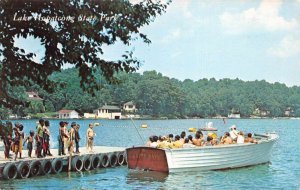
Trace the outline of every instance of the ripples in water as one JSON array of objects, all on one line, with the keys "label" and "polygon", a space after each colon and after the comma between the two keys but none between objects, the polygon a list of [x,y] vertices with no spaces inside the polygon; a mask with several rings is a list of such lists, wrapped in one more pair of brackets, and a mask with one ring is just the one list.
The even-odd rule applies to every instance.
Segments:
[{"label": "ripples in water", "polygon": [[[272,152],[271,163],[243,168],[218,171],[192,172],[185,172],[166,174],[154,172],[129,170],[125,167],[99,169],[87,172],[77,173],[73,172],[69,173],[63,173],[56,175],[40,176],[23,180],[5,181],[1,181],[0,189],[46,189],[80,189],[167,189],[253,189],[300,189],[300,158],[299,154],[300,150],[300,143],[297,139],[300,132],[300,120],[280,120],[264,119],[266,120],[248,119],[228,120],[225,125],[222,120],[177,120],[147,121],[134,121],[136,126],[146,123],[149,127],[145,129],[137,128],[145,140],[152,134],[161,135],[165,135],[171,133],[178,134],[182,131],[186,131],[190,127],[202,127],[206,122],[213,121],[215,127],[219,128],[219,134],[227,131],[229,126],[233,124],[237,125],[239,129],[245,132],[251,132],[262,133],[266,131],[274,131],[278,133],[280,137]],[[98,122],[104,125],[95,128],[96,135],[95,142],[96,145],[113,146],[124,146],[128,147],[142,143],[131,121],[90,120],[76,120],[81,126],[81,133],[83,137],[87,126],[91,122]],[[52,140],[52,147],[56,146],[55,138],[57,133],[58,120],[51,120]],[[20,121],[24,124],[26,133],[35,128],[35,120]],[[80,146],[84,146],[85,142],[83,140]],[[114,140],[116,137],[121,140]]]}]

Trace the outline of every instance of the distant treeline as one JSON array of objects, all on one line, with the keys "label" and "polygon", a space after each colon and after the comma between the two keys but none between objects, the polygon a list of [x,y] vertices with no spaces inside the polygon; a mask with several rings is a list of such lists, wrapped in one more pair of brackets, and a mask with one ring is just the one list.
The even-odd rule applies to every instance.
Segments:
[{"label": "distant treeline", "polygon": [[81,113],[93,111],[106,103],[109,104],[114,103],[120,105],[125,102],[132,101],[136,103],[138,110],[138,114],[156,117],[182,118],[191,117],[203,117],[226,116],[231,113],[240,113],[241,117],[249,117],[252,115],[272,117],[292,116],[295,117],[300,117],[300,87],[289,87],[280,83],[271,84],[263,80],[246,82],[238,79],[223,79],[218,81],[214,78],[195,81],[187,79],[183,81],[167,77],[155,71],[147,71],[142,74],[136,73],[132,73],[128,74],[122,73],[117,76],[119,80],[119,84],[108,84],[104,79],[100,77],[96,79],[102,89],[92,96],[82,90],[80,87],[80,80],[77,69],[73,68],[64,70],[51,76],[52,79],[61,83],[53,94],[49,94],[39,89],[35,84],[29,89],[18,89],[19,95],[23,99],[25,97],[20,93],[26,91],[36,91],[43,98],[43,102],[34,101],[30,103],[29,107],[25,108],[18,106],[12,111],[24,115],[29,113],[48,112],[54,112],[63,108],[68,109],[75,109]]}]

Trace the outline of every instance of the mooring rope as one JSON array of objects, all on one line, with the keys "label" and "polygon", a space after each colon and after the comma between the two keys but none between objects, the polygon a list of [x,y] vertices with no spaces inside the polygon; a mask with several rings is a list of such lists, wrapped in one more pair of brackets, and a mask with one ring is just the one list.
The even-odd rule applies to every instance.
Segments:
[{"label": "mooring rope", "polygon": [[137,131],[142,142],[144,145],[145,141],[143,137],[142,137],[139,131],[132,118],[133,117],[130,117],[131,121],[133,124],[136,130]]}]

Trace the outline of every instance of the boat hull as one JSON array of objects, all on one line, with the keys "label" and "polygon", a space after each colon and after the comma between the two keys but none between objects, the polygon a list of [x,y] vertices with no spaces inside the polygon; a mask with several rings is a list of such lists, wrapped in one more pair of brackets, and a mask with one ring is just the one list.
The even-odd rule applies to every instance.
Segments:
[{"label": "boat hull", "polygon": [[134,148],[130,148],[126,149],[128,166],[129,169],[140,169],[147,170],[164,172],[168,172],[168,167],[167,160],[165,152],[165,151],[166,150],[147,147],[138,147]]},{"label": "boat hull", "polygon": [[256,144],[251,143],[239,144],[216,146],[193,148],[167,149],[160,149],[144,147],[127,148],[128,168],[133,169],[140,169],[164,172],[196,171],[203,170],[216,170],[242,167],[266,163],[270,161],[271,151],[274,144],[278,138],[277,134],[272,134],[269,138],[260,141]]}]

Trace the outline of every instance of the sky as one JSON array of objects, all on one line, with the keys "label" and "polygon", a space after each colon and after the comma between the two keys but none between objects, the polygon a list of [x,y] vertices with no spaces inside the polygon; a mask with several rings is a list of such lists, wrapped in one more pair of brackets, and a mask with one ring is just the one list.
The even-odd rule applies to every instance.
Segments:
[{"label": "sky", "polygon": [[[277,82],[284,83],[289,86],[295,85],[300,86],[300,0],[288,0],[284,1],[276,0],[264,0],[260,1],[246,0],[174,0],[167,9],[166,13],[156,18],[156,20],[148,26],[144,27],[141,31],[148,35],[152,42],[150,45],[139,43],[134,44],[135,56],[144,61],[139,72],[150,70],[155,70],[169,77],[176,78],[180,80],[191,79],[195,81],[204,78],[212,78],[219,79],[228,78],[233,79],[238,78],[245,81],[261,80],[265,80],[272,83]],[[124,51],[125,47],[118,44],[113,47],[107,47],[105,53],[108,58],[113,58],[119,56],[120,52]]]},{"label": "sky", "polygon": [[[173,0],[163,15],[159,16],[149,25],[140,29],[153,42],[149,45],[138,41],[127,47],[120,43],[104,47],[104,55],[106,59],[117,60],[125,51],[134,49],[134,56],[143,61],[138,72],[155,70],[166,76],[180,80],[191,79],[195,81],[204,78],[211,78],[220,79],[227,78],[234,79],[238,78],[245,81],[264,80],[272,83],[277,82],[283,83],[289,86],[300,85],[300,0],[256,0]],[[23,40],[17,40],[16,45],[22,47],[28,47],[38,54],[44,51],[41,47]],[[130,0],[134,3],[139,0]]]}]

